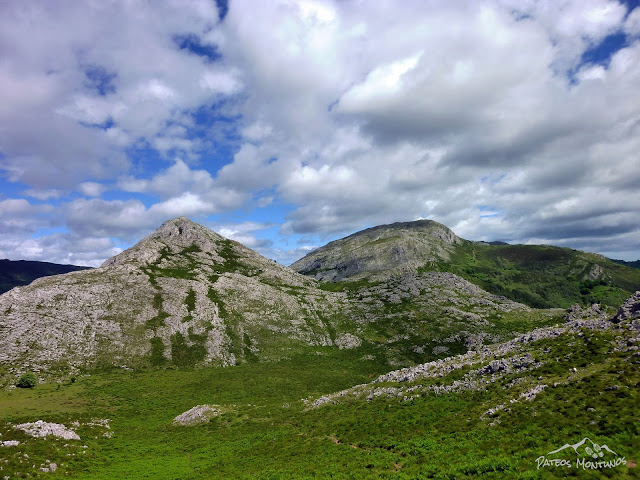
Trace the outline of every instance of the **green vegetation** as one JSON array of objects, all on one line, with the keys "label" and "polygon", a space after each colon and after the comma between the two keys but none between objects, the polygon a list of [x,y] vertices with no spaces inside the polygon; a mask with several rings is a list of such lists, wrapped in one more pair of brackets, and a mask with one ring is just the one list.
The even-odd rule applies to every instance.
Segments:
[{"label": "green vegetation", "polygon": [[171,357],[174,364],[180,367],[193,366],[200,362],[205,358],[207,350],[205,345],[206,335],[199,335],[189,332],[188,339],[182,334],[178,332],[171,336]]},{"label": "green vegetation", "polygon": [[190,288],[187,294],[187,296],[185,300],[185,306],[186,304],[188,312],[192,312],[195,310],[195,306],[196,298],[195,291],[191,288]]},{"label": "green vegetation", "polygon": [[536,308],[568,307],[576,303],[586,305],[597,303],[617,307],[632,293],[640,288],[640,270],[629,268],[611,261],[601,256],[558,247],[535,245],[490,245],[465,241],[458,246],[449,262],[437,262],[426,264],[420,271],[435,271],[452,272],[494,294],[501,295]]},{"label": "green vegetation", "polygon": [[38,382],[37,378],[35,374],[31,372],[24,372],[20,377],[16,383],[17,388],[32,388],[36,386]]},{"label": "green vegetation", "polygon": [[224,259],[223,263],[217,265],[216,274],[218,276],[227,273],[238,273],[247,276],[253,276],[261,272],[253,270],[245,264],[243,255],[238,254],[235,249],[238,243],[228,239],[220,242],[221,248],[219,252],[220,256]]},{"label": "green vegetation", "polygon": [[[365,349],[345,351],[319,347],[282,361],[271,363],[247,363],[236,367],[193,370],[189,368],[102,372],[80,377],[75,384],[45,385],[34,391],[3,391],[0,395],[0,432],[2,440],[17,439],[23,444],[3,451],[7,460],[0,473],[31,472],[28,467],[54,461],[65,477],[86,479],[135,478],[240,478],[277,479],[300,478],[436,478],[440,479],[495,478],[547,479],[568,473],[583,478],[640,478],[640,469],[622,465],[607,472],[571,471],[536,468],[536,457],[586,437],[609,447],[632,463],[638,463],[640,424],[637,418],[639,372],[627,354],[612,351],[612,334],[585,331],[578,335],[566,335],[533,343],[528,349],[541,366],[523,377],[520,371],[507,374],[483,390],[438,395],[426,393],[403,403],[400,398],[346,399],[308,411],[299,399],[312,398],[366,382],[390,368],[372,356],[364,358]],[[32,439],[10,425],[40,418],[70,425],[75,421],[82,440]],[[197,404],[218,404],[224,412],[207,424],[191,427],[172,426],[172,418]],[[405,386],[434,383],[449,384],[478,366],[471,366],[440,378],[415,381]],[[535,384],[548,385],[533,401],[508,402]],[[110,418],[112,437],[106,437],[90,422],[97,418]],[[510,406],[487,416],[486,411],[506,402]],[[30,457],[28,465],[19,462],[25,453]]]},{"label": "green vegetation", "polygon": [[[150,282],[154,287],[159,288],[157,281],[157,277],[166,277],[190,280],[194,280],[196,271],[198,264],[189,253],[200,251],[200,248],[195,244],[184,249],[176,254],[172,253],[168,247],[163,247],[160,251],[160,257],[154,263],[142,268],[142,270],[149,278]],[[159,266],[168,262],[175,255],[179,257],[181,266],[177,267]]]},{"label": "green vegetation", "polygon": [[167,360],[164,356],[164,352],[165,348],[164,344],[161,338],[157,337],[150,338],[151,350],[151,356],[150,361],[153,366],[161,366],[165,364]]}]

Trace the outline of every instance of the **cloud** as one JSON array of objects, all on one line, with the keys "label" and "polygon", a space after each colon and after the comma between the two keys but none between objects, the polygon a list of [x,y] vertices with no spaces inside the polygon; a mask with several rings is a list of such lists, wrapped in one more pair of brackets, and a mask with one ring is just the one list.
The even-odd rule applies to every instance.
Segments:
[{"label": "cloud", "polygon": [[68,234],[54,234],[25,240],[15,237],[0,236],[0,258],[5,258],[17,260],[23,259],[27,260],[44,261],[55,263],[97,267],[101,265],[105,259],[120,253],[122,249],[114,245],[113,241],[108,238],[93,238],[79,237]]},{"label": "cloud", "polygon": [[0,22],[0,38],[4,60],[0,66],[0,89],[6,94],[0,112],[0,122],[3,132],[0,142],[0,168],[10,181],[23,183],[40,188],[69,188],[80,182],[115,178],[129,170],[130,162],[122,148],[131,146],[141,139],[157,144],[160,150],[172,148],[191,154],[203,145],[190,139],[186,133],[167,144],[165,132],[172,123],[184,123],[184,115],[221,96],[232,95],[242,90],[242,83],[235,71],[220,64],[212,65],[203,57],[181,48],[174,38],[186,34],[199,38],[218,25],[218,13],[214,2],[196,1],[186,4],[171,2],[156,4],[113,2],[105,4],[83,3],[69,8],[44,2],[10,2],[4,4]]},{"label": "cloud", "polygon": [[94,182],[84,182],[78,185],[78,191],[84,195],[91,197],[99,197],[107,190],[106,186],[100,183]]},{"label": "cloud", "polygon": [[186,190],[194,190],[202,192],[206,191],[212,188],[214,182],[210,174],[205,170],[192,170],[182,159],[176,159],[173,165],[165,170],[159,172],[150,179],[139,179],[131,177],[127,177],[120,179],[118,186],[126,191],[144,193],[153,193],[158,194],[165,198],[178,195]]},{"label": "cloud", "polygon": [[38,229],[53,226],[56,221],[49,216],[54,209],[49,205],[34,205],[24,199],[19,199],[11,198],[0,201],[0,231],[6,235],[25,234],[31,234],[36,233]]},{"label": "cloud", "polygon": [[273,241],[265,238],[257,238],[253,233],[263,230],[271,228],[271,225],[257,222],[240,222],[242,223],[222,224],[209,224],[210,228],[226,238],[230,238],[258,251],[264,251],[273,245]]},{"label": "cloud", "polygon": [[[131,242],[171,216],[185,214],[229,229],[230,234],[280,259],[327,240],[371,225],[428,217],[443,222],[466,238],[541,241],[640,256],[639,229],[631,218],[640,208],[636,192],[640,174],[636,151],[640,151],[640,65],[639,12],[612,0],[557,1],[485,0],[474,2],[343,2],[300,0],[230,2],[222,21],[213,1],[145,3],[134,2],[82,3],[71,8],[38,1],[13,1],[3,4],[0,19],[0,91],[8,92],[0,107],[0,184],[31,197],[11,208],[25,208],[23,214],[0,213],[0,219],[26,232],[55,225],[68,230],[69,243],[85,237],[118,239],[117,245]],[[246,225],[278,225],[280,238]],[[614,49],[606,46],[612,37],[623,38]],[[235,228],[219,218],[241,219]],[[51,204],[48,211],[34,200]]]}]

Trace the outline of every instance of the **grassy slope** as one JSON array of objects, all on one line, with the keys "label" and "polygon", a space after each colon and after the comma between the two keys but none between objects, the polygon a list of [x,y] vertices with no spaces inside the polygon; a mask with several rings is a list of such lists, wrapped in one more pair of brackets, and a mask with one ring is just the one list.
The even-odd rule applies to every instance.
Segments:
[{"label": "grassy slope", "polygon": [[[0,393],[0,439],[22,439],[25,444],[1,450],[8,462],[1,465],[0,475],[35,472],[29,467],[50,459],[72,478],[100,479],[125,478],[189,479],[204,478],[469,478],[482,474],[487,478],[554,478],[552,469],[535,469],[535,459],[554,448],[589,437],[638,463],[640,424],[637,414],[639,370],[626,359],[630,355],[610,352],[611,334],[587,332],[582,336],[564,336],[531,344],[534,357],[546,363],[533,374],[549,387],[530,402],[519,402],[490,419],[479,418],[486,410],[506,401],[513,391],[504,389],[518,374],[509,375],[482,391],[443,395],[425,395],[405,404],[396,399],[354,400],[306,411],[299,399],[339,390],[368,380],[389,368],[375,361],[362,359],[362,351],[321,350],[324,355],[301,355],[287,361],[198,370],[187,369],[97,373],[59,388],[43,384],[30,391],[18,390]],[[32,439],[15,432],[7,422],[33,421],[40,418],[70,424],[74,419],[84,423],[95,417],[111,419],[113,436],[105,439],[95,427],[82,426],[77,429],[82,441]],[[199,403],[222,404],[224,413],[209,424],[192,427],[175,427],[170,424],[175,416]],[[614,478],[640,476],[640,470],[624,467],[610,471]],[[458,371],[438,380],[445,384],[460,376]],[[580,472],[580,478],[600,478],[601,473]],[[573,374],[572,382],[552,388],[553,383],[566,381]],[[619,390],[607,391],[605,386],[620,385]],[[500,424],[488,426],[498,418]]]},{"label": "grassy slope", "polygon": [[[428,264],[423,267],[421,271],[448,271],[459,275],[492,293],[504,296],[536,308],[562,307],[566,308],[575,303],[586,305],[598,302],[617,307],[633,292],[640,289],[640,270],[627,267],[613,262],[601,256],[559,247],[532,245],[490,245],[464,241],[456,250],[450,261]],[[602,267],[603,271],[601,278],[592,281],[585,278],[595,265]]]}]

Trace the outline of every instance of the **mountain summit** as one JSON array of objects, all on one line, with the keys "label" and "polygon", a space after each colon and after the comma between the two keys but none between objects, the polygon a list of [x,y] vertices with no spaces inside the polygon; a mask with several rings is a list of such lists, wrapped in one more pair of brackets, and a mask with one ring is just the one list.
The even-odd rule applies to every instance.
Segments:
[{"label": "mountain summit", "polygon": [[369,228],[328,244],[311,252],[290,266],[300,273],[311,276],[320,281],[328,281],[357,280],[363,278],[387,278],[392,275],[414,271],[428,262],[447,261],[454,250],[454,246],[462,242],[448,227],[431,220],[420,220],[412,222],[401,222]]}]

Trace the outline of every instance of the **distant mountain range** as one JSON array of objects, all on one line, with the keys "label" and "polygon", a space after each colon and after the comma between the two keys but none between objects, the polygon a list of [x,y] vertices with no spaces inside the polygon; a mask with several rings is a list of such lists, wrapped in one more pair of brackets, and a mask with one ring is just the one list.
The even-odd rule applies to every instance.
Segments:
[{"label": "distant mountain range", "polygon": [[612,259],[612,261],[629,267],[634,268],[640,268],[640,260],[631,261],[627,261],[615,259]]},{"label": "distant mountain range", "polygon": [[1,294],[17,286],[27,285],[36,279],[41,277],[68,273],[74,271],[85,270],[91,267],[86,267],[71,265],[63,265],[46,262],[20,260],[16,261],[5,259],[0,259],[0,294]]},{"label": "distant mountain range", "polygon": [[[597,301],[616,308],[640,285],[640,272],[597,255],[551,246],[493,245],[463,240],[445,226],[429,220],[378,226],[354,234],[313,251],[287,268],[182,216],[165,223],[149,236],[96,269],[57,265],[69,274],[44,277],[0,295],[0,363],[12,371],[24,364],[41,371],[62,363],[76,369],[112,365],[125,367],[219,365],[275,360],[317,346],[331,346],[340,349],[365,348],[384,356],[391,365],[404,365],[434,359],[510,338],[515,331],[525,331],[557,321],[560,314],[554,308]],[[11,262],[6,265],[29,265],[36,262]]]}]

